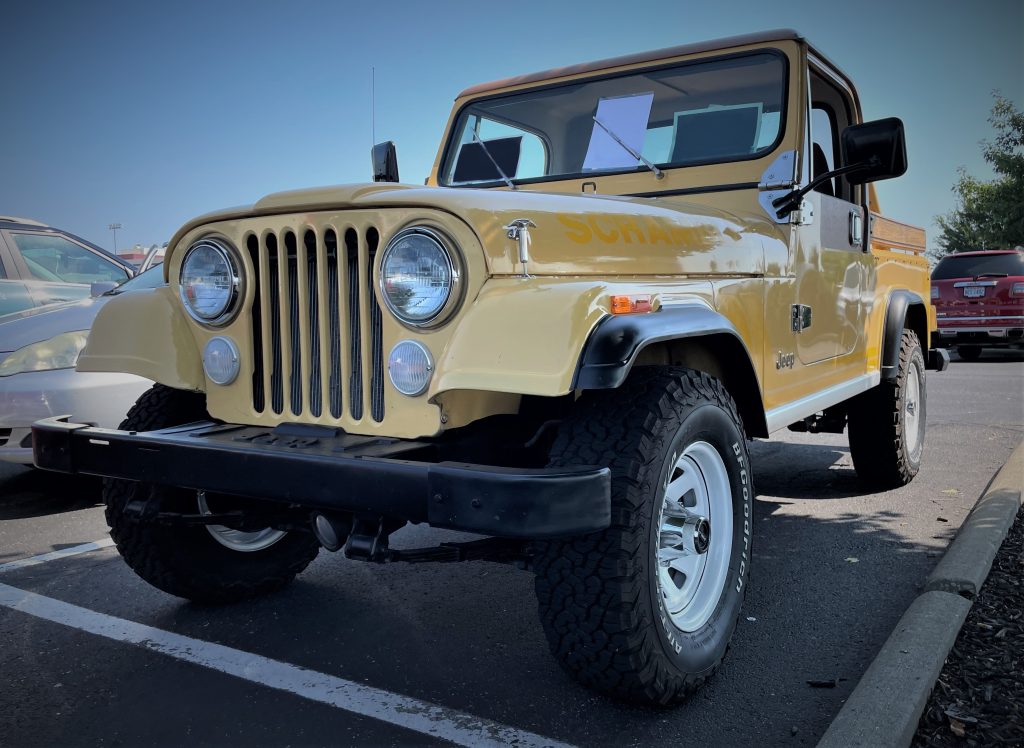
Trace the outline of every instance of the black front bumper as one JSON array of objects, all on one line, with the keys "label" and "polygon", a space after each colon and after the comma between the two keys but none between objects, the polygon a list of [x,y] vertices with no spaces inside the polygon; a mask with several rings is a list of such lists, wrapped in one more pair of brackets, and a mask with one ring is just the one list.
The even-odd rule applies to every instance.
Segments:
[{"label": "black front bumper", "polygon": [[275,501],[297,508],[382,516],[441,527],[509,538],[542,538],[561,537],[602,530],[610,524],[610,471],[603,467],[528,469],[423,460],[431,451],[430,443],[351,435],[324,429],[295,426],[273,429],[204,422],[150,432],[132,432],[97,428],[68,422],[66,416],[41,420],[33,426],[34,463],[40,468],[69,473],[83,473]]}]

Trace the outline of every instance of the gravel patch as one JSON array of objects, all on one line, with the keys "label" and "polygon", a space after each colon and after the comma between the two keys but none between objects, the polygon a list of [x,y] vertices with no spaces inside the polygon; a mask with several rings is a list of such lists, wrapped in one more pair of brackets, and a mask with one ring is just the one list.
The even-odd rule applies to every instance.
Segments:
[{"label": "gravel patch", "polygon": [[1022,508],[998,553],[989,575],[976,599],[932,692],[913,742],[913,746],[982,746],[995,745],[1024,746],[1024,510]]}]

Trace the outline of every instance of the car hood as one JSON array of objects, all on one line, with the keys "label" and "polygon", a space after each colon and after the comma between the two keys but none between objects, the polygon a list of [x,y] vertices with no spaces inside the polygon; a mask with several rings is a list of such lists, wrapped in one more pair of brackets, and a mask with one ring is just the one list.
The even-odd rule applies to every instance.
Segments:
[{"label": "car hood", "polygon": [[659,199],[581,194],[438,187],[379,183],[309,189],[268,195],[255,204],[201,216],[182,227],[169,244],[173,252],[187,232],[210,222],[268,215],[351,209],[437,209],[460,218],[475,230],[484,246],[491,274],[517,273],[516,244],[507,237],[504,227],[515,219],[530,219],[536,226],[532,235],[530,272],[537,274],[604,274],[617,272],[651,274],[757,272],[764,268],[749,268],[750,258],[760,256],[769,243],[785,244],[783,233],[763,214],[738,215],[676,197]]},{"label": "car hood", "polygon": [[99,310],[111,297],[102,296],[75,302],[57,304],[25,310],[0,317],[0,352],[10,352],[30,344],[42,341],[63,333],[90,329]]}]

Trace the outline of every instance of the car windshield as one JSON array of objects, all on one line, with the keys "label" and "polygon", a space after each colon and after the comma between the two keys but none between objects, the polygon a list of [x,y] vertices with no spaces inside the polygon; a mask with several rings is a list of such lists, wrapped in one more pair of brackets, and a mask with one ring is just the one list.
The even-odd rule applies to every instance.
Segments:
[{"label": "car windshield", "polygon": [[982,255],[968,255],[964,256],[948,255],[942,258],[932,273],[932,280],[942,280],[966,278],[972,278],[985,274],[1012,276],[1024,276],[1024,252],[1011,252],[1002,254]]},{"label": "car windshield", "polygon": [[460,111],[441,172],[443,185],[503,184],[502,173],[515,181],[541,181],[648,169],[645,160],[660,167],[687,166],[755,158],[770,152],[782,134],[786,61],[780,53],[760,52],[533,90],[472,102]]},{"label": "car windshield", "polygon": [[163,284],[163,268],[158,265],[147,270],[131,279],[126,281],[108,293],[112,295],[126,291],[155,288]]}]

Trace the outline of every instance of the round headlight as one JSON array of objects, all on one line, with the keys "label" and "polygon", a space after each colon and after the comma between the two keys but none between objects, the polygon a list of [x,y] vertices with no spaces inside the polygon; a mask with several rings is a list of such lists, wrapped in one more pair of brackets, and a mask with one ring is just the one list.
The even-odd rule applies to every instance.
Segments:
[{"label": "round headlight", "polygon": [[408,396],[416,396],[422,394],[427,388],[433,372],[433,363],[429,351],[421,344],[415,341],[405,340],[396,344],[389,355],[388,364],[388,371],[393,386],[401,393]]},{"label": "round headlight", "polygon": [[382,295],[390,311],[402,322],[415,326],[425,326],[432,322],[437,322],[451,299],[458,280],[458,268],[444,239],[435,231],[421,226],[404,230],[395,236],[386,248],[381,262],[380,277]]},{"label": "round headlight", "polygon": [[222,324],[228,320],[240,295],[240,279],[232,253],[221,242],[211,239],[202,239],[191,246],[184,257],[180,274],[179,294],[186,309],[199,322],[213,325]]}]

